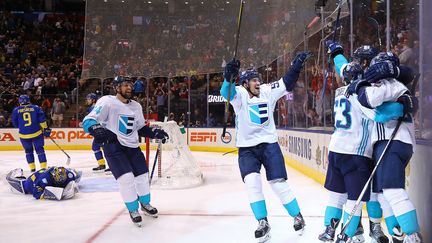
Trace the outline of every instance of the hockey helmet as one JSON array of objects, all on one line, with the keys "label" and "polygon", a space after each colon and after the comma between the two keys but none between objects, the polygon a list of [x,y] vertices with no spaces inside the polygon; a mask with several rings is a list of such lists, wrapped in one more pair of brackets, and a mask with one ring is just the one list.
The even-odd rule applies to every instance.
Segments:
[{"label": "hockey helmet", "polygon": [[249,69],[249,70],[242,71],[240,74],[239,81],[239,85],[243,85],[244,83],[248,82],[252,79],[257,78],[261,81],[261,79],[260,75],[257,71],[253,69]]},{"label": "hockey helmet", "polygon": [[121,86],[124,82],[133,83],[131,78],[130,77],[122,76],[116,76],[113,81],[113,83],[112,83],[114,88]]},{"label": "hockey helmet", "polygon": [[379,53],[379,50],[376,48],[372,46],[368,45],[362,45],[355,50],[353,54],[354,58],[357,59],[362,62],[363,60],[367,60],[369,64],[369,62]]},{"label": "hockey helmet", "polygon": [[30,99],[28,95],[20,95],[18,99],[19,103],[19,104],[24,105],[26,105],[30,103]]},{"label": "hockey helmet", "polygon": [[95,102],[98,98],[98,96],[94,93],[89,93],[86,97],[86,99],[95,100]]}]

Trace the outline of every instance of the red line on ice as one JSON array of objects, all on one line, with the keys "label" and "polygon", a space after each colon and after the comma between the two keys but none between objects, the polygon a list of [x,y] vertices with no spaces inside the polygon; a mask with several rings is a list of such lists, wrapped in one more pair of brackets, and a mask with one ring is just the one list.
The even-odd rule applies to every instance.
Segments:
[{"label": "red line on ice", "polygon": [[119,216],[123,213],[125,209],[122,209],[119,211],[107,222],[95,233],[87,240],[86,239],[86,243],[91,243],[105,231]]}]

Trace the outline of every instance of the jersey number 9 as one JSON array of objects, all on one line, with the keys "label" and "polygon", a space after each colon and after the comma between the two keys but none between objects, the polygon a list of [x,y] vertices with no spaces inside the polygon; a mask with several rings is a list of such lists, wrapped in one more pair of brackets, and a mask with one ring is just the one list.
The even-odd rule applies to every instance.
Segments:
[{"label": "jersey number 9", "polygon": [[23,119],[26,123],[25,122],[24,126],[30,126],[32,122],[31,119],[31,114],[29,112],[25,112],[24,114],[23,112]]},{"label": "jersey number 9", "polygon": [[350,103],[347,99],[343,98],[335,101],[334,109],[335,115],[335,125],[336,129],[349,129],[351,126],[352,121],[350,111],[351,113],[351,105]]}]

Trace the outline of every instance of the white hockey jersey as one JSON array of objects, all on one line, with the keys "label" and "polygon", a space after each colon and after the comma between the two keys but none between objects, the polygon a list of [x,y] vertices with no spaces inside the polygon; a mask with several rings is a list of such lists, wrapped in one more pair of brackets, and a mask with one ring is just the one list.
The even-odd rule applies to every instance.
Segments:
[{"label": "white hockey jersey", "polygon": [[115,96],[110,95],[108,96],[104,96],[98,100],[94,108],[84,119],[84,121],[90,119],[95,120],[105,128],[116,134],[119,142],[124,146],[134,148],[139,147],[139,141],[138,130],[145,125],[145,121],[142,110],[142,106],[137,102],[133,100],[126,104],[122,102]]},{"label": "white hockey jersey", "polygon": [[255,96],[251,98],[248,92],[244,87],[240,86],[235,87],[236,91],[236,94],[230,102],[234,109],[236,116],[236,147],[249,147],[257,145],[261,143],[273,143],[278,141],[273,114],[277,101],[287,92],[282,77],[281,79],[272,83],[260,85],[260,93],[259,98]]},{"label": "white hockey jersey", "polygon": [[[374,108],[378,106],[387,101],[395,101],[408,90],[406,86],[395,79],[383,79],[369,87],[365,87],[365,96],[369,105]],[[377,141],[390,139],[391,135],[396,127],[397,120],[392,120],[385,123],[375,123],[372,134],[372,145]],[[394,139],[405,143],[415,145],[415,139],[414,124],[411,115],[408,119],[404,119]]]},{"label": "white hockey jersey", "polygon": [[357,98],[357,95],[352,95],[348,98],[345,97],[345,91],[348,86],[344,86],[337,89],[335,93],[334,114],[334,125],[335,129],[333,134],[332,134],[329,146],[329,151],[345,154],[349,154],[363,156],[370,158],[372,157],[372,153],[371,134],[374,122],[373,119],[375,114],[374,110],[365,107],[361,105]]}]

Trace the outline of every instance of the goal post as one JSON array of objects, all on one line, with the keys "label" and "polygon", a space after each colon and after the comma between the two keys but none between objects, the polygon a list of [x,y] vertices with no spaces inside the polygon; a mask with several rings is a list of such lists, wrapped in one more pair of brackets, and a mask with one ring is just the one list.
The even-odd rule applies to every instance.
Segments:
[{"label": "goal post", "polygon": [[[203,175],[199,166],[195,158],[188,147],[186,140],[187,139],[186,134],[182,133],[180,128],[175,121],[170,121],[166,122],[150,122],[150,127],[160,128],[169,134],[169,138],[165,144],[162,144],[156,164],[157,168],[157,176],[154,176],[152,182],[152,187],[162,189],[180,189],[199,186],[203,183]],[[146,146],[146,152],[151,154],[149,161],[153,161],[158,147],[158,141],[153,138],[150,142],[150,146]],[[149,170],[152,170],[153,163],[149,163]]]}]

